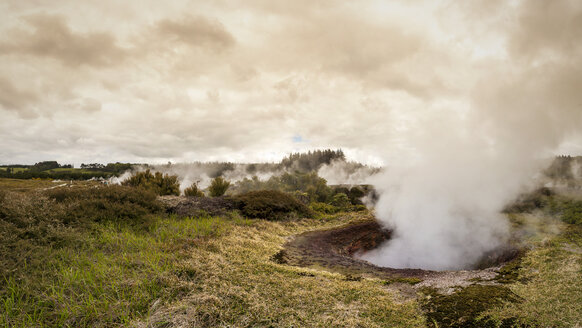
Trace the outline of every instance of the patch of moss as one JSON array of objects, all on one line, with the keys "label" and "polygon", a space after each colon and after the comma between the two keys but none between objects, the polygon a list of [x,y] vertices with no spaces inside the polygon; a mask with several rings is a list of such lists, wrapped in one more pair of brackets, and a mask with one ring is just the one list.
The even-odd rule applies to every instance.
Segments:
[{"label": "patch of moss", "polygon": [[525,282],[524,278],[520,278],[519,274],[519,270],[521,267],[521,260],[522,259],[518,258],[506,264],[498,270],[498,274],[493,280],[499,283],[506,284],[513,283],[518,281]]},{"label": "patch of moss", "polygon": [[510,289],[504,286],[494,285],[472,285],[461,289],[450,295],[443,295],[433,288],[424,288],[420,291],[426,296],[421,301],[421,307],[426,312],[427,320],[429,327],[451,327],[466,328],[512,326],[510,320],[503,322],[496,322],[488,318],[481,318],[480,314],[489,309],[495,306],[501,305],[504,301],[515,302],[519,302],[519,297],[513,293]]}]

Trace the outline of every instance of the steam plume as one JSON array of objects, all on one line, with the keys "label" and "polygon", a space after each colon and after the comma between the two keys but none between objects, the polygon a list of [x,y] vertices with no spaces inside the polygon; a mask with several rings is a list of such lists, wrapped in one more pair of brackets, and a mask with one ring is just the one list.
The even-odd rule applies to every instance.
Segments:
[{"label": "steam plume", "polygon": [[[572,35],[568,30],[580,28],[580,21],[572,18],[581,12],[580,6],[574,9],[560,1],[550,4],[523,2],[519,11],[522,15],[516,21],[507,38],[507,57],[497,62],[487,72],[476,71],[472,88],[459,92],[458,99],[463,105],[444,109],[432,107],[422,112],[422,118],[415,121],[400,136],[413,151],[404,161],[390,162],[391,154],[386,154],[387,170],[374,181],[381,195],[376,208],[378,219],[395,230],[395,237],[380,248],[362,256],[367,260],[380,265],[398,268],[453,269],[467,268],[486,251],[499,245],[507,235],[507,222],[499,213],[503,206],[527,186],[563,144],[579,136],[579,128],[582,122],[582,94],[578,91],[582,83],[582,53],[578,36]],[[556,21],[551,24],[573,24],[567,28],[549,31],[545,34],[536,33],[540,22],[549,20],[548,11],[560,12],[560,23]]]}]

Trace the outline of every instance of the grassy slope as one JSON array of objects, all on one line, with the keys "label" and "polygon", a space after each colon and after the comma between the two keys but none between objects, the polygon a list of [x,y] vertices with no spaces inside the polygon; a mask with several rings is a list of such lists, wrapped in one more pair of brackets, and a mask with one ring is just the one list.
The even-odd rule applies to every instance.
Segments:
[{"label": "grassy slope", "polygon": [[[287,327],[291,326],[324,327],[407,327],[424,326],[426,321],[416,300],[397,304],[394,296],[381,281],[367,279],[352,281],[338,274],[277,264],[269,259],[280,249],[286,237],[305,231],[339,225],[357,219],[357,214],[282,222],[270,222],[259,220],[245,220],[235,215],[219,217],[180,218],[161,215],[152,218],[146,227],[99,222],[87,230],[66,229],[58,230],[59,242],[41,246],[4,249],[21,255],[22,264],[12,272],[2,272],[0,284],[0,326],[15,327],[67,326],[72,327],[152,326],[165,327],[169,323],[180,326],[225,327]],[[582,227],[519,215],[513,220],[536,229],[530,240],[534,247],[522,260],[518,281],[505,285],[522,300],[497,305],[482,314],[503,322],[518,323],[531,326],[573,327],[582,323]],[[22,185],[0,178],[0,189],[27,190],[45,187],[44,181],[18,180]]]},{"label": "grassy slope", "polygon": [[50,180],[30,180],[14,179],[0,178],[0,190],[17,191],[31,191],[46,188],[48,188],[59,184],[58,183],[54,183]]},{"label": "grassy slope", "polygon": [[245,225],[236,224],[227,234],[209,240],[205,244],[190,251],[190,257],[180,263],[188,273],[187,288],[184,297],[166,307],[162,307],[154,311],[138,325],[159,324],[169,321],[177,325],[213,327],[377,327],[414,327],[425,325],[416,302],[412,301],[396,304],[392,294],[386,290],[383,283],[375,280],[349,281],[342,275],[275,264],[270,257],[277,252],[284,241],[284,237],[310,229],[316,229],[349,221],[355,217],[344,216],[325,221],[309,220],[281,223],[261,221],[251,221]]},{"label": "grassy slope", "polygon": [[[101,222],[82,228],[46,225],[41,232],[34,228],[20,227],[16,231],[51,236],[37,243],[36,237],[14,236],[0,240],[0,251],[13,256],[0,276],[0,326],[15,327],[64,327],[165,326],[165,322],[186,323],[197,326],[269,327],[273,326],[402,327],[423,326],[424,320],[415,301],[398,304],[382,282],[373,280],[349,281],[342,275],[275,264],[269,258],[279,250],[286,237],[303,231],[343,224],[358,217],[350,215],[282,222],[243,219],[238,216],[183,218],[161,214],[151,217],[142,225]],[[22,197],[12,192],[7,206],[17,213],[33,213],[33,221],[46,216],[58,223],[49,201],[28,192],[35,187],[44,188],[42,181],[21,181],[26,184],[12,190],[27,190]]]},{"label": "grassy slope", "polygon": [[534,327],[578,327],[582,325],[582,227],[573,225],[561,225],[562,233],[557,236],[548,237],[536,242],[533,250],[528,253],[522,261],[519,271],[520,281],[514,283],[509,286],[512,291],[521,298],[521,302],[508,303],[491,310],[488,314],[500,321],[505,318],[517,318],[517,322],[524,325]]}]

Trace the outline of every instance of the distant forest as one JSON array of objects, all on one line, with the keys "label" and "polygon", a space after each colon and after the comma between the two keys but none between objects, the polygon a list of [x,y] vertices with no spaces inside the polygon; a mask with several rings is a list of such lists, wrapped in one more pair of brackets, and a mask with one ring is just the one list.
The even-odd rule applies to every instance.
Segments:
[{"label": "distant forest", "polygon": [[[140,167],[152,168],[154,170],[165,166],[180,167],[194,167],[205,173],[211,178],[222,176],[228,171],[242,170],[250,176],[276,172],[303,173],[317,172],[322,166],[331,164],[335,162],[342,162],[349,165],[349,170],[353,171],[367,166],[356,162],[347,162],[345,154],[341,149],[336,150],[326,149],[310,151],[303,153],[293,153],[285,157],[278,163],[248,163],[216,162],[200,162],[159,165],[153,165],[134,163],[111,163],[105,164],[95,163],[81,164],[79,168],[75,168],[70,164],[60,164],[56,161],[45,161],[30,165],[15,164],[11,165],[0,165],[0,178],[31,179],[35,178],[48,179],[75,180],[84,180],[94,178],[100,178],[107,179],[114,176],[119,176],[125,172]],[[582,180],[582,156],[557,156],[549,167],[544,171],[544,175],[553,180],[568,183],[578,180]]]},{"label": "distant forest", "polygon": [[[72,180],[81,180],[95,178],[109,178],[113,176],[119,176],[125,172],[137,167],[150,167],[154,169],[160,166],[154,165],[131,163],[113,163],[103,164],[97,163],[81,164],[79,168],[75,168],[70,164],[61,165],[56,161],[45,161],[30,165],[0,165],[0,177],[20,179],[30,179],[34,178]],[[307,173],[316,171],[324,165],[328,165],[334,161],[346,161],[345,153],[341,150],[326,149],[310,151],[306,153],[293,153],[284,158],[278,163],[257,163],[243,164],[228,162],[203,162],[168,164],[163,166],[197,166],[212,178],[222,176],[225,172],[234,170],[238,167],[244,167],[245,172],[251,175],[262,172],[268,172],[281,171]],[[351,165],[355,167],[365,167],[361,164],[353,162]]]}]

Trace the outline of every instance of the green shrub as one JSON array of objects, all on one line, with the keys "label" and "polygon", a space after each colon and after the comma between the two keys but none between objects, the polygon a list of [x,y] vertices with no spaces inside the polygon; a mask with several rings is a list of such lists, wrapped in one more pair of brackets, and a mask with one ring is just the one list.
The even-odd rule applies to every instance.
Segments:
[{"label": "green shrub", "polygon": [[349,191],[348,196],[350,200],[351,203],[355,205],[363,205],[362,198],[367,194],[360,187],[354,186]]},{"label": "green shrub", "polygon": [[565,204],[564,209],[562,213],[562,220],[567,223],[570,224],[582,224],[582,201],[572,201]]},{"label": "green shrub", "polygon": [[309,208],[290,195],[276,190],[262,190],[249,192],[235,197],[235,202],[237,207],[244,216],[252,218],[260,218],[270,220],[279,220],[288,217],[293,214],[306,217],[311,217],[312,213]]},{"label": "green shrub", "polygon": [[311,209],[317,212],[328,214],[334,214],[340,211],[338,207],[325,203],[319,202],[312,202],[309,206]]},{"label": "green shrub", "polygon": [[341,209],[345,209],[351,205],[350,201],[348,197],[345,193],[337,193],[332,197],[331,204]]},{"label": "green shrub", "polygon": [[224,195],[230,185],[230,182],[219,176],[212,180],[211,184],[209,188],[211,198],[212,197],[218,197]]},{"label": "green shrub", "polygon": [[309,196],[307,193],[303,192],[297,190],[297,191],[292,192],[293,198],[294,196],[297,200],[306,205],[309,204],[310,200]]},{"label": "green shrub", "polygon": [[134,187],[137,187],[148,190],[158,195],[178,195],[180,194],[178,178],[176,175],[163,174],[159,172],[151,173],[149,169],[145,171],[136,173],[127,180],[122,183],[122,185]]},{"label": "green shrub", "polygon": [[358,212],[362,211],[366,211],[367,209],[368,208],[364,205],[354,205],[352,206],[351,207],[351,211]]},{"label": "green shrub", "polygon": [[124,186],[113,185],[104,187],[87,189],[70,189],[62,188],[49,191],[46,193],[49,198],[66,205],[67,209],[63,216],[63,223],[68,224],[78,222],[83,222],[92,221],[96,222],[105,221],[121,221],[133,223],[142,223],[146,215],[160,212],[162,208],[161,204],[156,200],[156,195],[152,192],[142,188],[133,188]]},{"label": "green shrub", "polygon": [[184,190],[184,195],[190,197],[203,197],[205,196],[203,192],[198,187],[197,183],[193,183],[192,185]]}]

